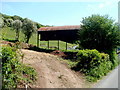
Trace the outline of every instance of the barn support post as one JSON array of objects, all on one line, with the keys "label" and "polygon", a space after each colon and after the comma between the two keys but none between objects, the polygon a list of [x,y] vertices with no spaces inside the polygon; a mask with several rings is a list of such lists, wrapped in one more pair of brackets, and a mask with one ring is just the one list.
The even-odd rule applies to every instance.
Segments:
[{"label": "barn support post", "polygon": [[39,47],[39,33],[37,33],[37,47]]},{"label": "barn support post", "polygon": [[67,49],[67,41],[66,43],[66,51]]},{"label": "barn support post", "polygon": [[41,40],[40,37],[41,38],[39,33],[39,46],[40,48],[40,42],[41,44],[40,40]]},{"label": "barn support post", "polygon": [[48,50],[49,48],[49,39],[48,41]]},{"label": "barn support post", "polygon": [[59,39],[58,41],[58,51],[59,49]]},{"label": "barn support post", "polygon": [[79,50],[81,46],[80,45],[79,43]]}]

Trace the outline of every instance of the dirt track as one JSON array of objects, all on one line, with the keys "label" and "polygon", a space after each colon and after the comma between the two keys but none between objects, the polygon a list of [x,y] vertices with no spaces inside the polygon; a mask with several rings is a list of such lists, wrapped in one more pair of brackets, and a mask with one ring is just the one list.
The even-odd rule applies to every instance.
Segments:
[{"label": "dirt track", "polygon": [[37,88],[83,88],[84,86],[84,81],[81,76],[82,75],[77,75],[79,74],[75,72],[68,68],[63,62],[64,61],[60,61],[58,57],[47,53],[38,52],[22,49],[22,51],[24,54],[24,56],[23,63],[28,64],[36,69],[36,70],[38,74],[38,80],[37,80],[35,85],[31,86],[34,88],[34,87]]}]

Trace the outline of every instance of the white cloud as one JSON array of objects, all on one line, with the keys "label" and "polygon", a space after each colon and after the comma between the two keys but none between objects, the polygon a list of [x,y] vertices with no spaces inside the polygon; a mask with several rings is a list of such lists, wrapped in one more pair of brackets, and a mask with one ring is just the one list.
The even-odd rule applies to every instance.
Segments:
[{"label": "white cloud", "polygon": [[101,9],[107,7],[112,7],[116,5],[114,4],[118,4],[119,0],[105,0],[105,1],[99,4],[98,7]]},{"label": "white cloud", "polygon": [[102,8],[105,6],[102,2],[100,5],[99,3],[99,6],[97,7]]},{"label": "white cloud", "polygon": [[88,10],[97,11],[100,9],[100,10],[103,9],[107,8],[111,8],[115,6],[117,6],[119,0],[105,0],[103,1],[97,3],[99,4],[88,4],[87,6]]},{"label": "white cloud", "polygon": [[98,7],[101,8],[107,7],[112,5],[112,0],[110,1],[106,1],[102,3],[99,4]]},{"label": "white cloud", "polygon": [[[118,14],[114,15],[116,14],[112,15],[114,14],[110,11],[113,11],[114,12],[113,8],[114,10],[115,8],[115,12],[116,11],[118,7],[117,4],[118,6],[118,0],[103,0],[105,1],[94,3],[88,3],[87,7],[86,8],[88,13],[91,14],[97,14],[95,13],[99,14],[103,14],[103,15],[107,14],[112,16],[113,15],[113,17],[118,17],[116,15]],[[116,12],[116,13],[117,13],[118,12]]]}]

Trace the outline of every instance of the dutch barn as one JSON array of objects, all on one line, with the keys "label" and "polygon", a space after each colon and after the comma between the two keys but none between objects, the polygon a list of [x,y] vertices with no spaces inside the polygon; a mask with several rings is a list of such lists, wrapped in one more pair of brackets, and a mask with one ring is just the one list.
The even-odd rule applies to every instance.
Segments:
[{"label": "dutch barn", "polygon": [[77,39],[78,37],[77,38],[77,33],[80,28],[80,25],[75,25],[73,26],[61,26],[47,27],[42,27],[38,29],[38,35],[39,33],[41,37],[40,38],[41,41],[56,40],[61,40],[67,42],[72,42],[72,41]]},{"label": "dutch barn", "polygon": [[46,27],[42,27],[38,29],[38,44],[40,39],[40,41],[58,40],[64,41],[70,43],[71,43],[78,39],[77,35],[78,37],[77,33],[79,29],[80,31],[80,25],[72,25],[70,26],[60,26]]}]

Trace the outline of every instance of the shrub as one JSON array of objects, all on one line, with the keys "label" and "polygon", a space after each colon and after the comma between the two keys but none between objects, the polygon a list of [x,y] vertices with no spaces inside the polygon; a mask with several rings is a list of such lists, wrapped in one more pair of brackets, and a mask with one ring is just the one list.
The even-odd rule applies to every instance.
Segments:
[{"label": "shrub", "polygon": [[82,72],[86,75],[87,75],[87,79],[90,81],[95,81],[99,79],[103,76],[107,74],[111,69],[111,66],[112,64],[109,59],[109,55],[108,54],[100,53],[96,50],[95,49],[93,50],[80,50],[77,54],[77,58],[79,61],[79,62],[75,68],[76,70],[80,70]]},{"label": "shrub", "polygon": [[[23,64],[19,61],[18,53],[15,52],[18,52],[16,48],[12,47],[5,46],[3,47],[2,48],[2,52],[1,50],[2,55],[0,57],[2,60],[2,86],[3,90],[5,88],[17,88],[18,85],[22,83],[22,84],[25,83],[29,83],[35,80],[36,78],[36,73],[34,69]],[[24,72],[26,73],[23,73]],[[28,77],[25,77],[26,76]]]},{"label": "shrub", "polygon": [[109,51],[105,51],[109,54],[110,60],[112,63],[112,65],[111,70],[115,68],[119,63],[118,56],[115,50],[107,50]]}]

